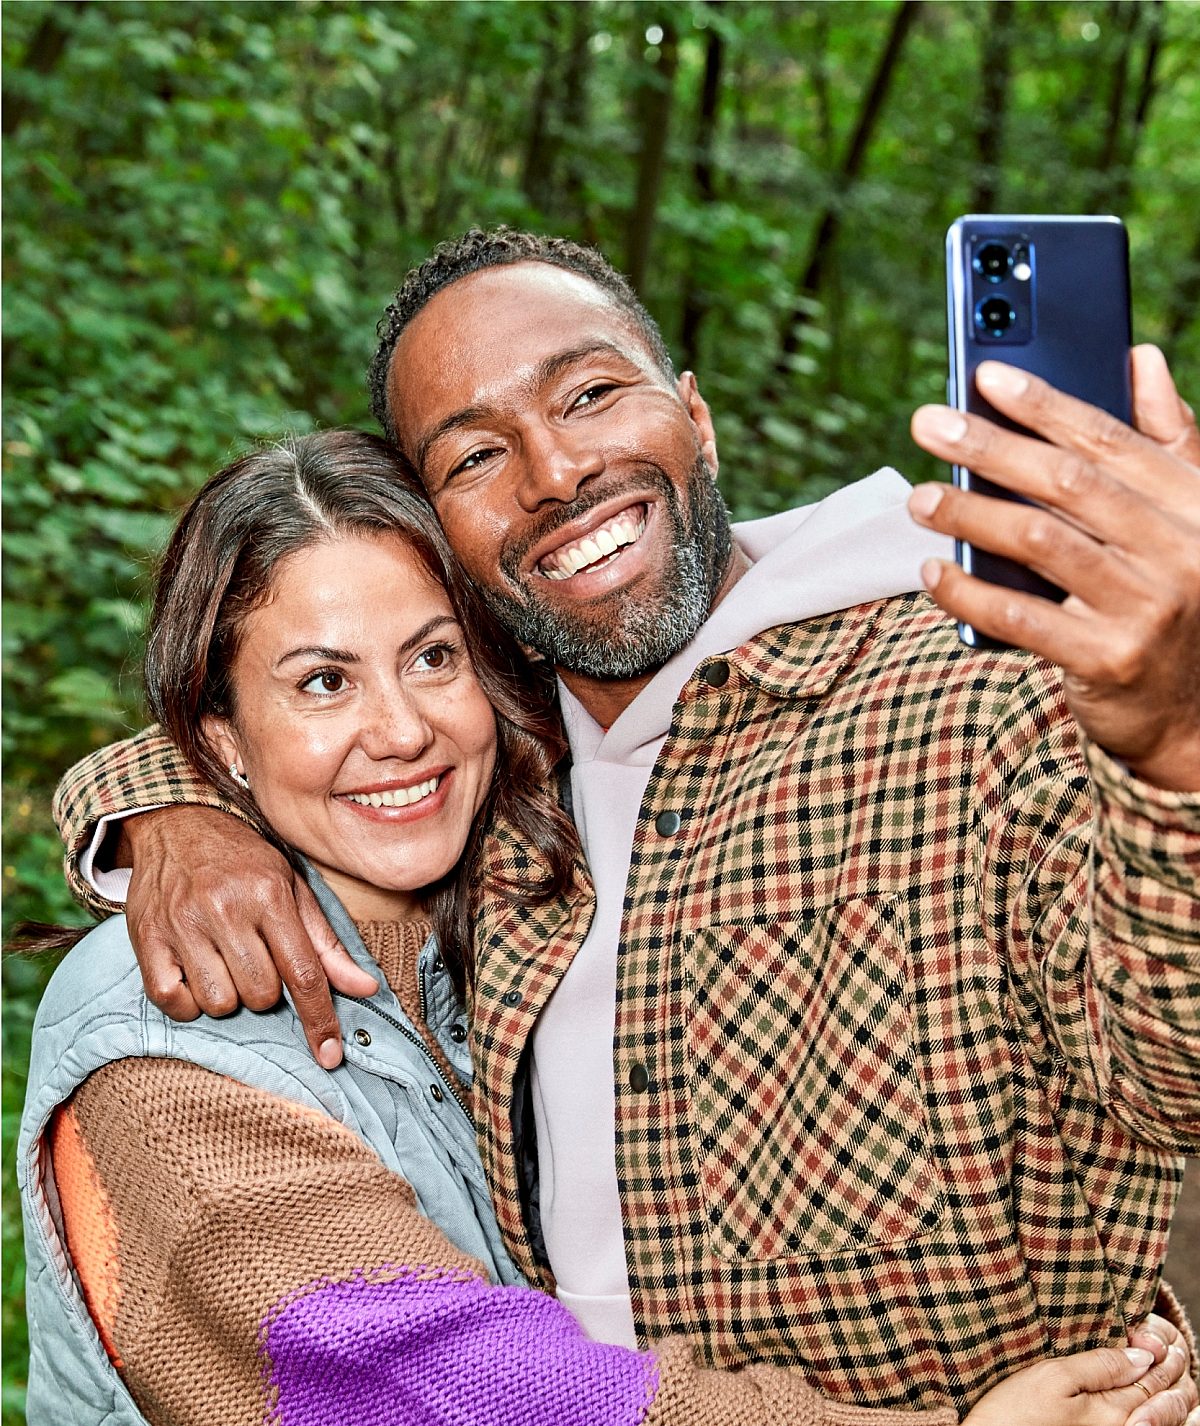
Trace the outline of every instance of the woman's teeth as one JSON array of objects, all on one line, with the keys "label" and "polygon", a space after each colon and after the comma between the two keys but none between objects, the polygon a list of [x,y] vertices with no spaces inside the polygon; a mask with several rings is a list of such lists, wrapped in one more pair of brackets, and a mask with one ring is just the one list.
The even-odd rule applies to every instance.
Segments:
[{"label": "woman's teeth", "polygon": [[607,559],[623,548],[636,542],[645,529],[645,517],[626,510],[583,538],[554,551],[540,562],[539,569],[544,576],[553,580],[568,579],[581,570]]},{"label": "woman's teeth", "polygon": [[413,786],[380,792],[356,794],[342,794],[349,800],[364,806],[379,807],[401,807],[413,804],[432,794],[439,785],[440,777],[434,777]]}]

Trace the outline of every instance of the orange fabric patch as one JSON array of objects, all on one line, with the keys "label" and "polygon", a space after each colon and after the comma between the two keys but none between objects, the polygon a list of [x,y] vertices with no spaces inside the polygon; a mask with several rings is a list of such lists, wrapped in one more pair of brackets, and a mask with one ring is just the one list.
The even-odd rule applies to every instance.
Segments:
[{"label": "orange fabric patch", "polygon": [[84,1297],[108,1356],[119,1370],[122,1365],[113,1337],[121,1293],[118,1233],[112,1208],[99,1178],[94,1161],[84,1141],[73,1106],[69,1104],[58,1109],[51,1120],[48,1135],[54,1175],[57,1184],[69,1254],[81,1283]]}]

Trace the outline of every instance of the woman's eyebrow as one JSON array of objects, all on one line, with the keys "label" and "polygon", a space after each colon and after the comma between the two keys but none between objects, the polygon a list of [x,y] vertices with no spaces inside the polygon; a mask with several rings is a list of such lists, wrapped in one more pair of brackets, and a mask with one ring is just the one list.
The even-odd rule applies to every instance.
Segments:
[{"label": "woman's eyebrow", "polygon": [[[278,670],[288,662],[299,658],[324,660],[341,664],[354,664],[360,661],[360,656],[353,652],[328,646],[310,645],[295,648],[282,655],[273,666]],[[399,645],[397,654],[405,654],[423,642],[443,626],[458,627],[458,622],[452,613],[434,615]]]},{"label": "woman's eyebrow", "polygon": [[275,665],[276,669],[289,661],[299,658],[314,658],[339,663],[351,664],[359,661],[359,656],[353,652],[326,646],[314,645],[295,648],[280,656]]},{"label": "woman's eyebrow", "polygon": [[[535,369],[525,389],[529,398],[550,383],[568,368],[596,358],[616,359],[628,365],[632,365],[629,355],[611,342],[590,342],[583,346],[554,354],[544,359]],[[421,438],[417,444],[414,462],[418,472],[423,472],[428,453],[436,443],[450,433],[463,427],[479,424],[489,424],[496,415],[496,408],[477,404],[462,408],[446,416]]]}]

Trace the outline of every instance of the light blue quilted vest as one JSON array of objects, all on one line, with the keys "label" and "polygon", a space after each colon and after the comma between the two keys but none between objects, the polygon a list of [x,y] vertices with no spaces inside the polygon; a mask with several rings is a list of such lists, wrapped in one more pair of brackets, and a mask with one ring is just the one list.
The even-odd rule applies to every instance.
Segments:
[{"label": "light blue quilted vest", "polygon": [[[241,1010],[229,1017],[176,1024],[146,1000],[123,916],[111,918],[76,945],[56,970],[41,1002],[35,1022],[27,1095],[18,1145],[18,1172],[25,1222],[30,1359],[27,1416],[29,1426],[130,1426],[145,1421],[107,1357],[71,1269],[44,1133],[52,1112],[96,1069],[117,1059],[146,1056],[179,1058],[326,1113],[351,1129],[414,1189],[421,1210],[462,1250],[482,1260],[498,1283],[522,1281],[502,1245],[460,1085],[449,1085],[376,967],[343,907],[310,870],[309,879],[332,926],[354,959],[380,978],[381,989],[367,1002],[334,994],[345,1046],[345,1062],[331,1073],[314,1063],[290,1002],[264,1014]],[[427,1022],[457,1074],[469,1086],[472,1071],[462,1030],[463,1012],[431,938],[419,956],[420,989]]]}]

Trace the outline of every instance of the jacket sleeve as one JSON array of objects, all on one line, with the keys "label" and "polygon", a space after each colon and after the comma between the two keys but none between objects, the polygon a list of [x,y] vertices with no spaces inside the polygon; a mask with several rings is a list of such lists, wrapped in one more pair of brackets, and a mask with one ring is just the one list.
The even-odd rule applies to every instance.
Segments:
[{"label": "jacket sleeve", "polygon": [[1174,1153],[1200,1152],[1200,793],[1167,792],[1138,780],[1099,747],[1083,742],[1059,692],[1039,673],[1021,682],[997,733],[980,791],[983,827],[978,844],[989,930],[999,957],[1011,966],[1029,1037],[1048,1034],[1076,1080],[1136,1139]]},{"label": "jacket sleeve", "polygon": [[217,808],[245,819],[240,811],[195,774],[174,744],[153,724],[130,739],[103,747],[74,765],[62,778],[54,795],[53,812],[65,849],[64,870],[73,896],[96,914],[106,915],[123,908],[101,896],[81,874],[80,861],[101,819],[160,804],[193,804]]},{"label": "jacket sleeve", "polygon": [[891,1422],[952,1426],[955,1411],[878,1411],[827,1403],[794,1371],[764,1366],[726,1373],[697,1367],[690,1344],[676,1338],[647,1353],[590,1342],[558,1301],[530,1288],[496,1286],[417,1209],[412,1190],[347,1129],[324,1116],[181,1061],[120,1061],[93,1074],[53,1123],[52,1153],[70,1252],[103,1341],[148,1421],[183,1426],[269,1422],[391,1426],[418,1419],[433,1426],[594,1426],[788,1426],[884,1426]]}]

